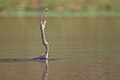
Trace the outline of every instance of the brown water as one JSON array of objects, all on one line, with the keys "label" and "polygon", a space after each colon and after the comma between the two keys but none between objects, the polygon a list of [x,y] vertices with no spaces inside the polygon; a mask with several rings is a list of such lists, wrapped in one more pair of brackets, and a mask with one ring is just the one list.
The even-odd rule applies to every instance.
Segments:
[{"label": "brown water", "polygon": [[[50,45],[50,59],[55,59],[48,62],[36,62],[32,61],[14,62],[0,62],[0,80],[54,80],[120,80],[119,73],[120,75],[120,58],[119,60],[120,54],[120,35],[119,37],[120,29],[120,18],[114,17],[80,17],[74,18],[70,17],[72,18],[49,18],[47,19],[46,32],[47,39]],[[35,57],[40,55],[44,52],[44,48],[41,41],[39,29],[39,18],[35,17],[23,17],[19,18],[13,17],[0,17],[0,58],[6,58],[27,57]]]}]

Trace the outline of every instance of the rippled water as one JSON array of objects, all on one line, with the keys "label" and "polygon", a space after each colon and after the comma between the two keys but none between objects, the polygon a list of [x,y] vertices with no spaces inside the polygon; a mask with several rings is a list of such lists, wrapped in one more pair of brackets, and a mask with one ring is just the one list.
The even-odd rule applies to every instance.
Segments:
[{"label": "rippled water", "polygon": [[[48,41],[50,45],[50,51],[49,55],[50,59],[54,59],[53,60],[41,62],[28,61],[18,62],[0,62],[0,80],[53,80],[119,80],[120,78],[119,76],[120,72],[120,58],[119,60],[120,54],[120,39],[119,35],[120,29],[119,24],[120,26],[120,19],[116,17],[75,17],[63,18],[57,17],[59,18],[47,18],[46,32],[46,36]],[[44,52],[44,48],[42,45],[39,29],[40,18],[34,17],[0,17],[0,58],[4,58],[29,57],[35,57],[40,55]]]}]

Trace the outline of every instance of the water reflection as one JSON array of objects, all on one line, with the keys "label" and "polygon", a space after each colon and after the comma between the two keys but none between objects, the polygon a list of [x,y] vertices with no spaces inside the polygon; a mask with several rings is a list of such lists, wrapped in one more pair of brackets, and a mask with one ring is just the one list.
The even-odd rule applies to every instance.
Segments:
[{"label": "water reflection", "polygon": [[48,80],[48,76],[49,68],[48,60],[46,60],[44,61],[45,67],[43,71],[42,80]]},{"label": "water reflection", "polygon": [[0,59],[0,80],[48,80],[48,76],[49,70],[48,60],[40,61],[41,62],[29,61],[13,61],[9,59]]}]

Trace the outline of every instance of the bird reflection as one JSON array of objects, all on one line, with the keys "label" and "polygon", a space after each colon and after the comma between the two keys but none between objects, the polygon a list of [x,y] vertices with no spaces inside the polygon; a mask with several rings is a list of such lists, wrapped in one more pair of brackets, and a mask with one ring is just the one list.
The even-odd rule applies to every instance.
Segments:
[{"label": "bird reflection", "polygon": [[48,60],[44,60],[46,61],[43,61],[45,65],[45,67],[43,71],[42,80],[48,80],[49,67]]},{"label": "bird reflection", "polygon": [[[50,61],[46,60],[44,60],[40,62],[43,62],[45,67],[44,67],[42,75],[42,80],[48,80],[49,67],[49,63],[48,62]],[[14,62],[13,58],[8,58],[6,59],[0,59],[0,62]]]}]

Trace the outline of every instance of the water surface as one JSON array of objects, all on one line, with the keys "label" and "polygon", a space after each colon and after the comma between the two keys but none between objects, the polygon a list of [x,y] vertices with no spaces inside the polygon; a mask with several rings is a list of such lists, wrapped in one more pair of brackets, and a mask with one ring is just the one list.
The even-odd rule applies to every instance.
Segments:
[{"label": "water surface", "polygon": [[[47,39],[50,45],[50,58],[56,60],[53,60],[49,61],[46,71],[46,62],[36,62],[32,61],[16,62],[0,62],[0,80],[44,80],[48,78],[48,80],[102,80],[119,80],[120,78],[119,76],[120,72],[120,58],[119,60],[120,54],[120,48],[119,50],[120,44],[120,39],[119,35],[120,29],[119,24],[120,26],[120,19],[116,17],[75,17],[63,18],[57,17],[59,18],[47,18],[46,33]],[[39,29],[40,18],[36,17],[0,17],[0,58],[6,58],[27,57],[35,57],[40,55],[44,52],[44,48],[42,45]]]}]

